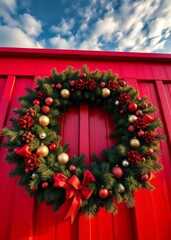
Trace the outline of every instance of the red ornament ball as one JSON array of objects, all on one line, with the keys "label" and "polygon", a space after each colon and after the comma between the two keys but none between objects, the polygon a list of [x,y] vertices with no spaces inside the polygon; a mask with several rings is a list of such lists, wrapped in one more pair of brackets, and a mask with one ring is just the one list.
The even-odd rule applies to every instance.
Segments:
[{"label": "red ornament ball", "polygon": [[147,154],[151,155],[152,153],[153,155],[153,151],[154,152],[152,148],[150,148],[147,150]]},{"label": "red ornament ball", "polygon": [[120,80],[119,83],[121,87],[122,85],[122,87],[126,86],[127,83],[123,80]]},{"label": "red ornament ball", "polygon": [[137,110],[136,112],[136,116],[141,116],[143,114],[141,110]]},{"label": "red ornament ball", "polygon": [[52,105],[54,100],[53,99],[52,97],[47,97],[45,100],[46,105],[51,106]]},{"label": "red ornament ball", "polygon": [[140,130],[138,133],[138,136],[141,137],[144,135],[144,131]]},{"label": "red ornament ball", "polygon": [[42,185],[43,190],[44,189],[48,188],[48,182],[43,182]]},{"label": "red ornament ball", "polygon": [[75,80],[71,80],[70,82],[70,86],[74,87],[75,85]]},{"label": "red ornament ball", "polygon": [[120,114],[123,114],[124,112],[124,110],[122,108],[120,111]]},{"label": "red ornament ball", "polygon": [[51,150],[55,150],[57,146],[56,145],[55,143],[51,143],[49,146],[50,151]]},{"label": "red ornament ball", "polygon": [[37,191],[37,187],[33,186],[31,188],[30,186],[30,190],[33,192],[36,192]]},{"label": "red ornament ball", "polygon": [[120,167],[116,166],[114,168],[113,166],[112,172],[113,176],[118,179],[122,177],[123,175],[123,171]]},{"label": "red ornament ball", "polygon": [[113,196],[113,191],[111,190],[107,191],[109,192],[109,196]]},{"label": "red ornament ball", "polygon": [[129,111],[133,112],[137,110],[137,104],[133,102],[129,104],[128,107]]},{"label": "red ornament ball", "polygon": [[107,198],[109,194],[109,193],[107,188],[102,188],[99,190],[99,194],[100,198]]},{"label": "red ornament ball", "polygon": [[28,173],[29,171],[29,169],[27,168],[25,168],[25,173]]},{"label": "red ornament ball", "polygon": [[135,127],[132,125],[131,124],[128,128],[129,133],[130,132],[134,132],[135,131]]},{"label": "red ornament ball", "polygon": [[63,88],[62,87],[62,86],[59,82],[57,85],[56,83],[56,88],[59,89]]},{"label": "red ornament ball", "polygon": [[50,107],[45,105],[44,106],[43,105],[41,109],[44,114],[46,114],[50,112]]},{"label": "red ornament ball", "polygon": [[33,101],[34,106],[35,105],[40,105],[40,101],[36,99]]},{"label": "red ornament ball", "polygon": [[51,87],[54,88],[55,88],[55,84],[51,84]]},{"label": "red ornament ball", "polygon": [[144,109],[146,109],[148,106],[148,104],[146,103],[144,103],[140,106]]},{"label": "red ornament ball", "polygon": [[105,82],[100,82],[100,86],[101,88],[105,87],[106,83],[105,85]]},{"label": "red ornament ball", "polygon": [[69,171],[72,172],[76,170],[76,166],[74,165],[70,165],[69,167]]},{"label": "red ornament ball", "polygon": [[86,73],[82,72],[80,75],[81,80],[82,79],[86,78]]},{"label": "red ornament ball", "polygon": [[150,178],[149,174],[143,174],[142,176],[141,174],[141,179],[144,181],[148,181]]}]

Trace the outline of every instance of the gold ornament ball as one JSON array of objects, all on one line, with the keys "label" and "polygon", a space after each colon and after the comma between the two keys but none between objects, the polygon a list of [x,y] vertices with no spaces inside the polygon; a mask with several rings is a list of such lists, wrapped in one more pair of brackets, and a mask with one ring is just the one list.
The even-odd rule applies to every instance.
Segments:
[{"label": "gold ornament ball", "polygon": [[138,148],[140,145],[140,143],[138,139],[131,139],[129,143],[130,143],[130,146],[134,148]]},{"label": "gold ornament ball", "polygon": [[110,90],[107,88],[103,88],[101,94],[102,97],[105,98],[109,97],[110,95]]},{"label": "gold ornament ball", "polygon": [[65,99],[69,98],[70,96],[70,91],[67,89],[62,89],[60,93],[61,97]]},{"label": "gold ornament ball", "polygon": [[64,165],[68,163],[69,159],[69,155],[67,153],[63,152],[61,153],[57,156],[57,158],[58,162]]},{"label": "gold ornament ball", "polygon": [[38,121],[41,126],[48,126],[48,125],[50,122],[49,116],[48,118],[46,115],[43,115],[39,117]]},{"label": "gold ornament ball", "polygon": [[36,154],[41,157],[45,157],[49,154],[49,150],[47,146],[46,145],[42,145],[36,150]]},{"label": "gold ornament ball", "polygon": [[135,122],[137,120],[137,116],[133,115],[131,115],[128,117],[128,121],[131,123]]}]

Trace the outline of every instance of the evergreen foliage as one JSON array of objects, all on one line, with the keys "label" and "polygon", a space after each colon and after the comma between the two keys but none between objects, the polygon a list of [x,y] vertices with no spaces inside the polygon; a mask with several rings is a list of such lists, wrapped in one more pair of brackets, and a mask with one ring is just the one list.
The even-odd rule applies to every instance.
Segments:
[{"label": "evergreen foliage", "polygon": [[[35,90],[27,89],[27,96],[21,96],[19,99],[22,105],[21,109],[14,109],[15,114],[18,114],[18,118],[11,119],[11,128],[3,128],[3,134],[9,138],[4,144],[8,149],[9,153],[6,157],[7,163],[15,163],[16,167],[10,172],[10,177],[20,176],[19,184],[25,186],[30,195],[35,196],[39,202],[44,200],[49,204],[54,204],[55,212],[65,201],[65,190],[60,188],[55,188],[53,177],[55,173],[61,173],[69,179],[75,174],[82,183],[84,171],[88,168],[95,178],[95,182],[89,183],[89,187],[93,192],[89,199],[83,199],[80,210],[84,211],[87,216],[95,215],[101,206],[105,206],[107,211],[113,213],[117,213],[117,208],[114,202],[125,202],[128,207],[134,207],[134,201],[133,193],[140,188],[144,188],[153,189],[149,181],[150,176],[162,168],[158,155],[162,152],[159,148],[159,140],[164,140],[165,136],[156,133],[156,129],[163,127],[159,118],[150,117],[150,114],[156,112],[156,108],[151,103],[147,103],[147,97],[140,98],[136,89],[128,84],[122,79],[118,79],[117,74],[113,74],[110,70],[102,73],[98,70],[90,73],[86,66],[83,66],[82,71],[73,71],[73,67],[68,67],[65,71],[58,73],[56,69],[52,69],[52,76],[43,79],[37,78],[37,86]],[[115,130],[109,134],[117,137],[117,146],[113,146],[106,150],[103,150],[103,159],[99,159],[96,155],[93,155],[94,161],[88,167],[84,163],[84,155],[74,156],[65,164],[57,161],[57,156],[67,152],[68,145],[61,146],[60,125],[58,118],[66,112],[72,104],[80,104],[83,100],[95,106],[100,106],[110,112],[113,120],[116,123]],[[47,156],[38,156],[37,149],[43,145],[48,146],[49,152]],[[49,118],[50,122],[46,127],[40,124],[39,119],[43,114]],[[103,188],[107,189],[108,193],[104,199],[98,192]],[[26,115],[34,121],[27,126],[23,119]],[[113,168],[117,166],[123,174],[120,175],[113,173]],[[64,97],[61,93],[62,89],[67,89],[69,92],[69,97]],[[107,97],[102,94],[104,87],[111,91]],[[24,147],[24,156],[17,153],[16,149]],[[49,107],[50,111],[46,113],[42,112],[42,107],[45,105]],[[54,102],[48,105],[45,103],[49,96]],[[137,140],[139,145],[129,143],[131,139]],[[29,153],[26,153],[25,146],[29,147]],[[42,131],[45,135],[45,138],[40,138]],[[75,167],[75,170],[70,170],[71,165]],[[33,160],[34,166],[29,165]],[[129,106],[133,102],[133,109]],[[137,119],[129,119],[132,116]],[[32,160],[26,160],[31,156]],[[131,125],[132,131],[128,130]],[[147,178],[145,181],[144,174]]]}]

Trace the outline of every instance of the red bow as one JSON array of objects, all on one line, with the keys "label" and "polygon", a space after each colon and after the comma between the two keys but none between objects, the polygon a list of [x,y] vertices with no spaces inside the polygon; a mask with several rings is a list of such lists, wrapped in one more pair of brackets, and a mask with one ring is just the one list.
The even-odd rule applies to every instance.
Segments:
[{"label": "red bow", "polygon": [[81,206],[82,202],[82,198],[86,199],[87,201],[93,192],[93,190],[91,190],[87,187],[90,182],[94,182],[96,180],[95,179],[92,173],[88,170],[85,170],[83,178],[82,183],[81,185],[80,181],[76,175],[74,175],[69,179],[65,178],[67,177],[60,173],[58,173],[54,174],[53,177],[55,182],[54,183],[54,187],[58,187],[65,188],[66,200],[57,212],[58,216],[62,219],[66,219],[71,216],[71,222],[72,224]]}]

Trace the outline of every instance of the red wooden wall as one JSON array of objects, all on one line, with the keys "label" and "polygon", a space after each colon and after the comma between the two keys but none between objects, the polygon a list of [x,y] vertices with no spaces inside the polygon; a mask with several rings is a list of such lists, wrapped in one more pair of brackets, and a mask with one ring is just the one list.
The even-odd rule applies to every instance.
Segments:
[{"label": "red wooden wall", "polygon": [[[9,126],[9,119],[13,116],[12,109],[20,106],[19,105],[18,97],[25,94],[25,86],[34,88],[34,79],[38,76],[45,76],[49,75],[52,68],[56,67],[58,71],[64,70],[67,66],[71,65],[76,69],[81,69],[82,65],[86,64],[91,72],[96,69],[105,70],[111,69],[119,74],[120,78],[124,78],[128,83],[135,86],[140,91],[140,96],[147,95],[149,98],[159,110],[157,114],[162,120],[165,128],[159,131],[167,135],[167,141],[161,143],[161,148],[164,152],[160,159],[164,166],[164,170],[157,174],[157,178],[153,179],[152,182],[155,186],[156,190],[152,192],[145,190],[141,190],[135,193],[136,205],[134,209],[129,209],[123,204],[119,206],[118,214],[113,216],[101,209],[97,216],[92,219],[85,218],[83,214],[79,215],[72,226],[68,220],[62,223],[58,223],[58,219],[49,206],[43,203],[39,205],[35,203],[33,198],[29,197],[22,187],[17,186],[17,179],[9,179],[8,175],[9,171],[12,167],[5,162],[4,156],[8,151],[0,146],[0,239],[5,240],[103,240],[146,240],[150,239],[157,240],[166,240],[170,239],[171,229],[171,182],[170,178],[171,166],[171,126],[171,55],[153,54],[123,53],[78,51],[52,50],[7,49],[0,48],[0,129],[5,125]],[[101,109],[88,108],[87,104],[83,104],[78,108],[72,107],[68,113],[63,117],[63,123],[62,134],[64,143],[70,143],[71,147],[69,151],[70,155],[82,153],[86,153],[88,162],[92,153],[101,154],[101,150],[107,148],[111,143],[107,136],[108,136],[111,126],[110,117]]]}]

